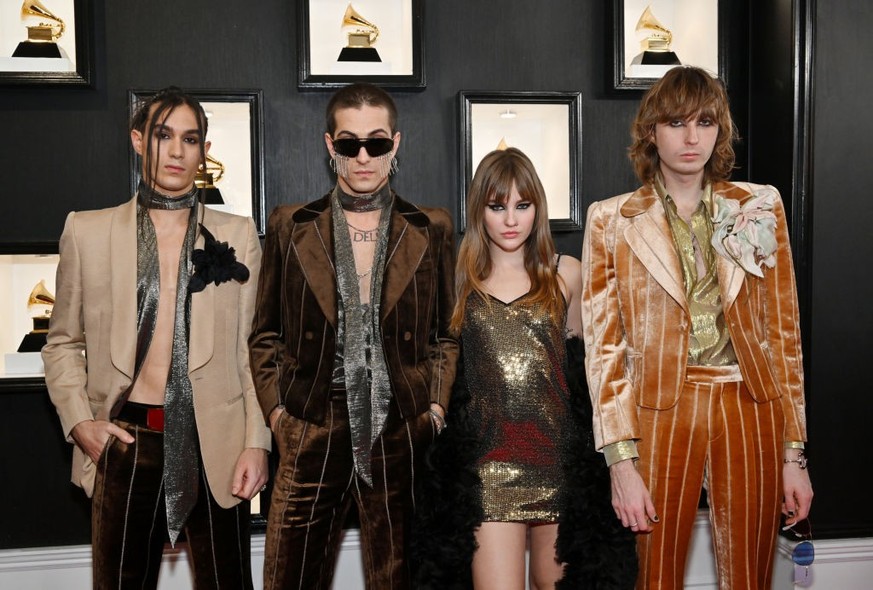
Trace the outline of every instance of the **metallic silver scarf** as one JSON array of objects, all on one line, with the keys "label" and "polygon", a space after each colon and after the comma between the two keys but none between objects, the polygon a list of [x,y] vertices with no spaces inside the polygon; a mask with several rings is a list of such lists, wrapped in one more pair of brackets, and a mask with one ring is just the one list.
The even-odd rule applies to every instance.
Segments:
[{"label": "metallic silver scarf", "polygon": [[331,208],[333,228],[335,261],[337,277],[339,321],[337,339],[343,343],[343,359],[352,447],[355,470],[364,482],[372,488],[371,450],[375,441],[382,433],[387,419],[392,393],[381,341],[380,319],[381,297],[393,196],[388,185],[373,195],[373,200],[384,202],[377,231],[377,238],[371,275],[370,304],[364,313],[361,308],[358,279],[342,201],[348,202],[350,197],[336,187],[332,194]]},{"label": "metallic silver scarf", "polygon": [[165,392],[164,455],[163,479],[167,517],[167,524],[170,541],[174,545],[197,499],[198,494],[200,459],[193,405],[193,391],[188,375],[188,349],[190,318],[190,297],[188,285],[192,270],[191,256],[195,239],[197,218],[196,189],[189,194],[154,207],[154,190],[143,191],[141,185],[138,198],[137,221],[138,248],[137,253],[137,346],[135,370],[137,374],[145,357],[153,335],[158,310],[160,283],[160,272],[157,240],[154,227],[147,208],[178,209],[187,206],[191,208],[187,230],[179,262],[171,363]]}]

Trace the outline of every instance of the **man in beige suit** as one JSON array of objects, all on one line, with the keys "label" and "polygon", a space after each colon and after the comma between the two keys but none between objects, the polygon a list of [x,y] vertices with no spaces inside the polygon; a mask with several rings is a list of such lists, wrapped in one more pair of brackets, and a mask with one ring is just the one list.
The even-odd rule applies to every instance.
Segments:
[{"label": "man in beige suit", "polygon": [[48,391],[57,409],[65,435],[75,444],[72,479],[91,497],[94,588],[155,588],[165,539],[174,543],[183,530],[189,542],[196,588],[251,588],[248,502],[266,482],[266,455],[271,435],[263,422],[249,371],[247,338],[252,318],[261,250],[252,219],[207,210],[198,201],[194,179],[208,149],[205,114],[197,101],[175,88],[168,88],[140,107],[131,124],[131,140],[142,161],[142,181],[134,199],[114,208],[69,214],[61,239],[56,302],[44,354]]},{"label": "man in beige suit", "polygon": [[583,249],[583,317],[587,371],[594,410],[594,435],[610,466],[614,509],[624,525],[638,533],[639,588],[682,588],[688,545],[702,485],[707,489],[720,588],[769,588],[780,508],[789,527],[807,516],[813,496],[802,447],[806,437],[802,367],[796,291],[784,210],[774,187],[726,182],[735,161],[732,143],[736,136],[723,86],[699,68],[679,67],[670,70],[643,98],[634,126],[631,159],[644,186],[636,191],[593,204],[589,210]]}]

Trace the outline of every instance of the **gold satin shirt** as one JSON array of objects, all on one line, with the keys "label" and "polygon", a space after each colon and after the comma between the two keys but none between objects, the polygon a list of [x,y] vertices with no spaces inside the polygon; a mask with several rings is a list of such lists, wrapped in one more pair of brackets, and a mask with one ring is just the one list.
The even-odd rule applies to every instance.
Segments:
[{"label": "gold satin shirt", "polygon": [[[688,364],[700,366],[725,366],[738,363],[730,339],[729,332],[725,324],[717,273],[716,254],[710,242],[713,232],[712,214],[712,186],[707,185],[700,203],[688,223],[679,216],[673,200],[667,193],[659,178],[655,183],[656,191],[662,200],[682,268],[688,306],[691,313]],[[698,276],[697,256],[701,257],[705,270],[703,276]]]}]

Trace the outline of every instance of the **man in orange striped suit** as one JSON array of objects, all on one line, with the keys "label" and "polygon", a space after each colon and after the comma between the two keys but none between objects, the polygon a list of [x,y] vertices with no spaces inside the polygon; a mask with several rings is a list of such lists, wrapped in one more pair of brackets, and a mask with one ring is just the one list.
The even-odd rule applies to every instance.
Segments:
[{"label": "man in orange striped suit", "polygon": [[596,441],[610,467],[615,512],[625,526],[638,533],[639,588],[682,588],[690,536],[702,485],[707,489],[720,588],[769,588],[780,509],[789,525],[806,518],[813,495],[803,451],[806,436],[802,368],[796,290],[784,210],[775,187],[726,181],[734,165],[733,141],[736,135],[723,85],[699,68],[680,67],[670,70],[644,97],[632,129],[631,157],[642,188],[590,206],[583,248],[583,325]]}]

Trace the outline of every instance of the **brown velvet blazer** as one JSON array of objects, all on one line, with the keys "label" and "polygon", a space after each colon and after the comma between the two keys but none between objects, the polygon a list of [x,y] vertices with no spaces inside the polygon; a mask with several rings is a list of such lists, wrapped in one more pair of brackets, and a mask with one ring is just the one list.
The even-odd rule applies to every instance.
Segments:
[{"label": "brown velvet blazer", "polygon": [[[292,415],[321,425],[324,421],[329,401],[336,343],[337,288],[334,264],[330,194],[306,205],[276,207],[269,219],[252,333],[250,339],[251,365],[258,396],[266,421],[272,410],[281,405]],[[395,401],[403,418],[425,412],[433,401],[447,408],[458,354],[458,343],[448,332],[454,301],[454,250],[452,222],[445,209],[420,209],[395,195],[391,217],[381,300],[381,337]]]},{"label": "brown velvet blazer", "polygon": [[[583,275],[582,314],[587,373],[594,411],[594,430],[597,447],[640,437],[637,406],[664,410],[676,404],[685,377],[690,333],[690,319],[680,262],[661,200],[651,185],[633,192],[595,203],[589,208],[582,255]],[[786,419],[785,441],[806,441],[802,362],[796,287],[784,210],[781,200],[777,198],[775,210],[777,247],[775,267],[763,267],[763,279],[747,273],[732,261],[718,255],[718,277],[725,319],[746,387],[757,402],[780,399]],[[720,182],[713,185],[713,198],[718,195],[744,203],[760,185]]]},{"label": "brown velvet blazer", "polygon": [[[60,259],[57,272],[56,295],[46,346],[42,350],[49,395],[57,410],[65,436],[70,440],[70,430],[81,421],[94,419],[107,420],[113,406],[134,376],[136,346],[137,274],[136,198],[120,206],[94,211],[69,213],[60,241]],[[249,268],[250,278],[244,283],[230,281],[192,294],[188,366],[202,458],[211,492],[220,505],[230,508],[241,501],[230,493],[235,463],[244,448],[270,449],[271,434],[262,422],[248,363],[247,338],[253,310],[261,257],[260,246],[253,220],[205,208],[203,223],[218,241],[226,242],[236,250],[237,259]],[[71,480],[92,495],[96,471],[94,463],[75,445]],[[203,236],[199,236],[194,248],[203,248]]]}]

